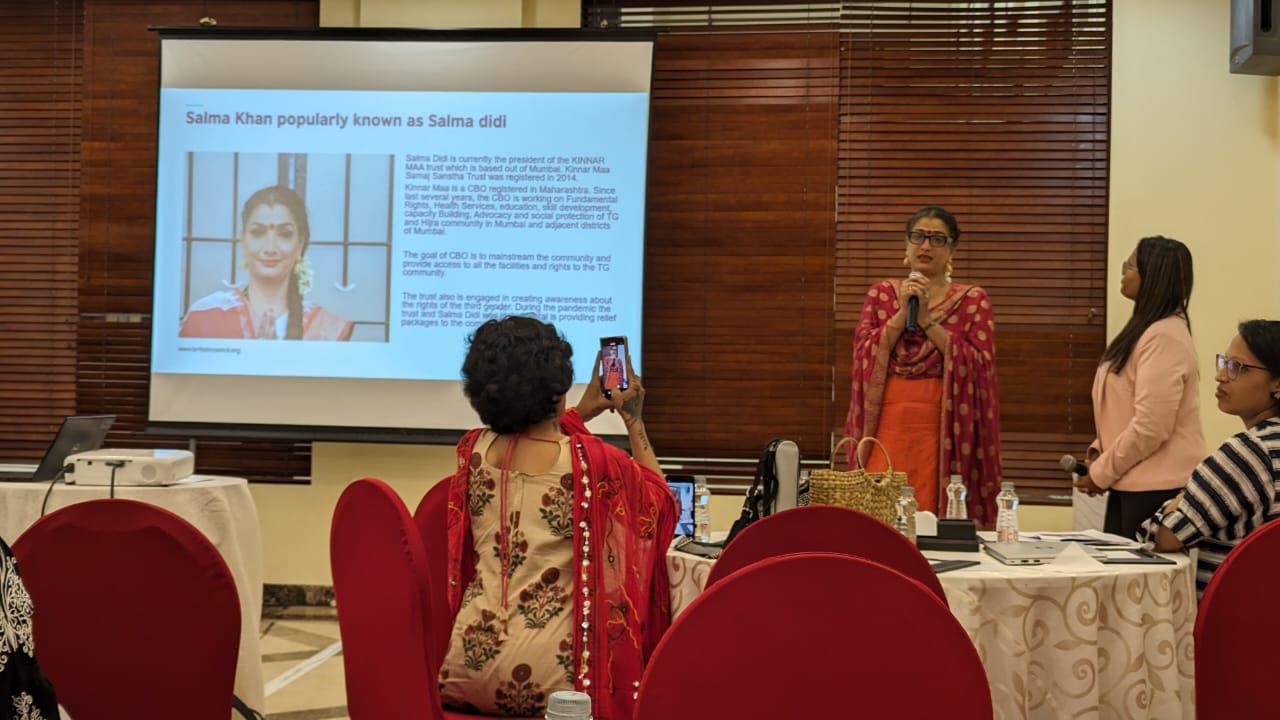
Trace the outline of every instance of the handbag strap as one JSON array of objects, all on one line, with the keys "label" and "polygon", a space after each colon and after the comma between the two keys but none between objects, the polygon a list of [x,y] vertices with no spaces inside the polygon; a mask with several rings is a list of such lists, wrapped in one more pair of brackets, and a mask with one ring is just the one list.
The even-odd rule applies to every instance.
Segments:
[{"label": "handbag strap", "polygon": [[881,452],[885,459],[887,473],[891,476],[893,472],[893,468],[890,456],[882,443],[872,436],[866,436],[859,441],[854,454],[859,468],[865,470],[863,458],[863,448],[864,444],[869,442],[875,445]]},{"label": "handbag strap", "polygon": [[252,709],[242,700],[233,694],[232,699],[232,709],[238,712],[241,716],[247,720],[265,720],[263,715]]},{"label": "handbag strap", "polygon": [[779,444],[784,441],[781,437],[770,441],[764,448],[758,461],[753,484],[753,490],[756,483],[760,483],[762,494],[761,501],[761,517],[771,514],[777,498],[778,488],[778,480],[776,470],[776,451]]},{"label": "handbag strap", "polygon": [[845,436],[836,444],[832,451],[830,461],[830,468],[835,471],[835,466],[836,458],[842,448],[847,444],[854,441],[854,438],[849,436]]}]

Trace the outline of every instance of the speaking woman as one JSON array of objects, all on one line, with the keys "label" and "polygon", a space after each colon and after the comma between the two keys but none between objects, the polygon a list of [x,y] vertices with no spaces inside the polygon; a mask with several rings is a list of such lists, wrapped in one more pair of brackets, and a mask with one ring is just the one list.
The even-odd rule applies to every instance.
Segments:
[{"label": "speaking woman", "polygon": [[[895,469],[906,472],[922,510],[938,511],[949,474],[961,474],[967,488],[968,515],[984,527],[995,524],[995,500],[1001,478],[998,394],[995,367],[995,332],[992,305],[982,287],[952,281],[952,263],[961,232],[954,215],[940,207],[930,206],[917,211],[906,223],[904,264],[911,271],[904,280],[885,280],[869,288],[854,339],[851,399],[845,434],[852,437],[876,436],[886,447]],[[907,328],[912,297],[918,305],[915,329]],[[870,470],[882,469],[883,461],[874,453],[866,459]]]}]

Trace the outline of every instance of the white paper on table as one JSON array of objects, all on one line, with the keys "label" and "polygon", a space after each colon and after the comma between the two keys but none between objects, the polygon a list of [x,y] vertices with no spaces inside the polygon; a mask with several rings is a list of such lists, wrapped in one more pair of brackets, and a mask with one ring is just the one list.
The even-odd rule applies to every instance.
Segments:
[{"label": "white paper on table", "polygon": [[1063,550],[1051,561],[1040,566],[1044,571],[1056,574],[1061,573],[1069,574],[1109,572],[1109,568],[1101,563],[1097,556],[1101,552],[1075,542],[1066,542]]}]

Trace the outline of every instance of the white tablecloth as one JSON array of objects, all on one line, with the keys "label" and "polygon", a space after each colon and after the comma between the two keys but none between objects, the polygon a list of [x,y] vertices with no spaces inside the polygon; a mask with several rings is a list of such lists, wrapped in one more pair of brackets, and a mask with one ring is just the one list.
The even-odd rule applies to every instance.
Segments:
[{"label": "white tablecloth", "polygon": [[[1078,718],[1163,720],[1194,717],[1194,671],[1193,635],[1196,602],[1193,565],[1185,555],[1170,555],[1175,565],[1102,565],[1076,549],[1045,566],[1006,567],[983,553],[926,552],[927,557],[979,560],[979,566],[939,574],[951,610],[973,641],[986,668],[997,720]],[[702,591],[712,561],[671,550],[667,557],[673,615],[682,611]],[[922,666],[928,651],[922,648]]]},{"label": "white tablecloth", "polygon": [[[244,478],[217,477],[201,481],[165,487],[116,487],[116,497],[142,501],[170,510],[193,524],[218,548],[235,581],[241,605],[241,636],[234,692],[252,708],[262,711],[265,701],[259,635],[262,606],[262,543],[256,508]],[[0,482],[0,534],[11,544],[39,518],[48,483]],[[108,487],[69,485],[58,483],[49,498],[47,512],[82,501],[108,496]]]}]

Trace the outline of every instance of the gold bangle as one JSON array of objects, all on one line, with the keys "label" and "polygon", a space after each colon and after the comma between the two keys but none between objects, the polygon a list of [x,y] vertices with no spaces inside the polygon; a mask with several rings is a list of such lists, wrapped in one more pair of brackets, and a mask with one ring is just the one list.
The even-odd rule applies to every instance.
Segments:
[{"label": "gold bangle", "polygon": [[921,331],[923,333],[927,333],[928,330],[937,325],[936,320],[931,319],[930,323],[922,328]]}]

